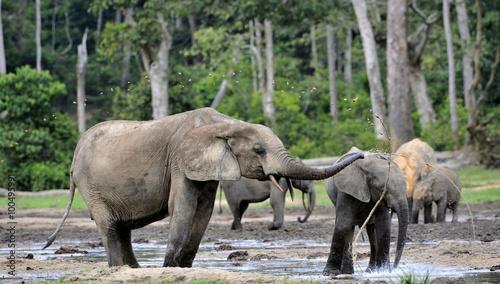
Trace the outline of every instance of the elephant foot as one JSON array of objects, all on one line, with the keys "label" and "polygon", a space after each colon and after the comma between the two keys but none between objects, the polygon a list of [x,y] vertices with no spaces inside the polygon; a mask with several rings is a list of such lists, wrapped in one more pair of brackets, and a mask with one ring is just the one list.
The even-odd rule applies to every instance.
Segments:
[{"label": "elephant foot", "polygon": [[268,230],[275,230],[279,229],[282,225],[283,224],[277,224],[273,222],[270,222],[268,226]]},{"label": "elephant foot", "polygon": [[239,225],[232,224],[231,229],[231,230],[240,231],[242,230],[242,228],[241,224]]},{"label": "elephant foot", "polygon": [[323,271],[323,275],[325,276],[329,276],[331,277],[336,276],[341,274],[341,273],[340,269],[327,266],[326,266]]}]

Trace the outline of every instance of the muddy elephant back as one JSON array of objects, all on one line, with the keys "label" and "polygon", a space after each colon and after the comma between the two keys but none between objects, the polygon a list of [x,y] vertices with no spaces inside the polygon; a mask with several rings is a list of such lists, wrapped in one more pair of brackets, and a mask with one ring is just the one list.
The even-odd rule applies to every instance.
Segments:
[{"label": "muddy elephant back", "polygon": [[437,164],[437,161],[434,150],[426,143],[417,138],[416,138],[400,146],[395,154],[394,162],[399,166],[406,179],[407,187],[407,197],[413,197],[413,191],[417,182],[428,174],[433,171]]}]

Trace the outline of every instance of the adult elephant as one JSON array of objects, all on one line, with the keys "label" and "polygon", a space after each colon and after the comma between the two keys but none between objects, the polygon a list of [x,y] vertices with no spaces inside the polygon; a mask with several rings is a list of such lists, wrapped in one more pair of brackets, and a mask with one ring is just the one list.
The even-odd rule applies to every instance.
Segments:
[{"label": "adult elephant", "polygon": [[417,138],[405,143],[398,148],[396,152],[393,160],[399,167],[404,175],[406,180],[407,198],[409,212],[412,212],[413,198],[414,189],[416,184],[417,183],[424,178],[437,167],[437,161],[434,150],[426,143]]},{"label": "adult elephant", "polygon": [[303,179],[324,179],[337,173],[356,159],[363,157],[362,152],[350,159],[326,168],[318,169],[304,166],[290,156],[277,136],[268,127],[248,123],[228,117],[209,107],[150,121],[110,121],[97,124],[85,133],[76,147],[70,172],[70,195],[66,211],[61,222],[54,233],[50,236],[45,247],[49,246],[54,240],[69,212],[76,187],[78,188],[96,224],[106,251],[109,266],[128,265],[132,267],[139,267],[131,246],[131,231],[170,216],[170,225],[164,266],[191,267],[213,210],[217,187],[220,180],[237,180],[243,177],[263,180],[292,177]]},{"label": "adult elephant", "polygon": [[[293,192],[293,188],[299,188],[303,193],[303,202],[306,214],[303,220],[298,216],[298,221],[302,223],[307,221],[314,208],[316,199],[316,194],[314,184],[311,180],[301,180],[291,179],[292,184],[288,184],[285,179],[281,179],[279,184],[283,192],[269,181],[261,181],[253,179],[242,178],[238,181],[222,181],[220,185],[223,191],[234,218],[231,228],[233,230],[242,230],[241,220],[242,216],[248,207],[250,203],[256,203],[264,201],[270,198],[270,203],[273,209],[274,217],[273,221],[268,224],[268,230],[274,230],[278,229],[284,224],[284,215],[285,197],[287,191]],[[309,202],[308,206],[305,205],[305,198],[306,194]]]},{"label": "adult elephant", "polygon": [[[418,213],[420,209],[424,208],[424,223],[445,222],[446,213],[446,209],[450,209],[452,212],[452,222],[457,222],[458,218],[458,205],[461,195],[461,185],[459,177],[456,172],[449,168],[445,167],[442,167],[430,173],[415,186],[413,198],[412,217],[411,221],[414,223],[418,223]],[[432,206],[435,201],[437,208],[436,220],[432,213]]]},{"label": "adult elephant", "polygon": [[[370,244],[370,259],[367,271],[375,271],[381,269],[390,269],[390,258],[391,216],[389,208],[398,214],[398,222],[399,226],[394,267],[398,266],[404,247],[408,223],[408,209],[406,195],[406,184],[404,176],[396,164],[379,155],[366,153],[364,159],[355,162],[333,177],[328,178],[326,182],[326,188],[328,195],[336,208],[336,215],[335,226],[329,256],[323,274],[329,276],[341,274],[354,274],[352,255],[352,242],[355,226],[362,226],[375,204],[379,200],[387,182],[387,191],[368,223],[366,228]],[[339,159],[338,162],[344,161],[360,150],[353,148]]]}]

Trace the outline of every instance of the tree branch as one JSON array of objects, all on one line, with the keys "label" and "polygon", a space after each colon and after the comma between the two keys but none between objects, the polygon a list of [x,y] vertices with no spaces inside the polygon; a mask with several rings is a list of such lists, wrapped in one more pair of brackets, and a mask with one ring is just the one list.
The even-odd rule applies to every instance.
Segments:
[{"label": "tree branch", "polygon": [[[492,64],[489,81],[488,82],[477,101],[477,103],[478,107],[485,98],[486,98],[488,91],[491,87],[494,80],[497,67],[500,62],[500,50],[497,50],[495,62]],[[477,113],[479,108],[476,108],[476,113]]]}]

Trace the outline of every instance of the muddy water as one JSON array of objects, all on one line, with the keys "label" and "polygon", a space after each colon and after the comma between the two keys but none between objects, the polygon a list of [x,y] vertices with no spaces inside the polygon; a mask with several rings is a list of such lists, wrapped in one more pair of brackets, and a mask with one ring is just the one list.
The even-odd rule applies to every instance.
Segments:
[{"label": "muddy water", "polygon": [[[287,257],[276,259],[270,254],[258,254],[257,251],[290,248],[319,249],[328,252],[330,245],[325,243],[311,243],[307,241],[298,241],[282,243],[264,242],[253,240],[220,240],[216,243],[210,242],[202,244],[198,255],[192,267],[198,267],[239,272],[254,272],[270,275],[303,278],[314,280],[327,280],[331,278],[321,275],[326,261],[325,255],[310,259],[302,258]],[[500,283],[500,273],[483,270],[476,270],[472,273],[465,269],[459,269],[452,267],[432,267],[424,263],[417,263],[407,264],[403,262],[399,268],[392,272],[364,273],[358,268],[356,273],[352,276],[345,276],[361,280],[382,280],[396,283],[406,273],[413,273],[419,280],[429,275],[432,280],[439,277],[463,278],[467,283]],[[56,249],[41,250],[42,244],[37,244],[33,247],[22,247],[17,251],[17,255],[26,255],[31,252],[37,260],[55,259],[53,258],[91,261],[106,262],[106,256],[103,247],[81,249],[89,252],[85,254],[54,254]],[[161,267],[163,262],[165,246],[151,242],[142,244],[133,244],[134,251],[142,267]],[[227,260],[227,254],[235,251],[247,251],[250,257],[244,260]],[[30,275],[31,280],[47,280],[60,278],[64,274],[50,274],[42,273],[38,275]],[[233,249],[222,251],[216,250],[220,243],[230,244]],[[80,243],[76,242],[62,242],[61,245],[69,245],[73,247],[79,247]],[[359,267],[366,267],[368,259],[358,261]],[[0,258],[9,253],[6,249],[0,249]],[[257,260],[252,260],[251,255],[261,255]],[[367,247],[368,243],[359,243],[358,247]],[[435,244],[436,243],[418,244],[423,246]],[[2,271],[0,278],[4,276]]]}]

